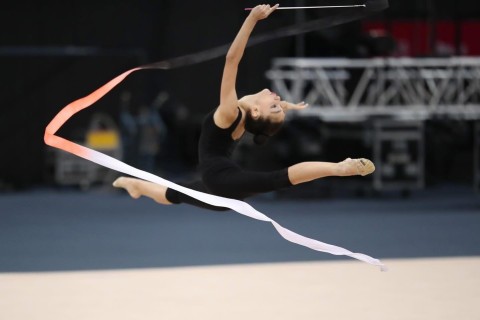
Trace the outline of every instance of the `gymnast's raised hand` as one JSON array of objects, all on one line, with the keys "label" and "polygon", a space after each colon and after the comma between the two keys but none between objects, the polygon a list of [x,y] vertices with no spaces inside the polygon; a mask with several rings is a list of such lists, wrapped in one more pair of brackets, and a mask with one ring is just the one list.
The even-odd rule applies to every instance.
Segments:
[{"label": "gymnast's raised hand", "polygon": [[251,10],[250,15],[250,16],[258,21],[266,18],[274,11],[279,7],[279,4],[277,4],[272,7],[270,5],[262,4],[263,5],[258,5]]}]

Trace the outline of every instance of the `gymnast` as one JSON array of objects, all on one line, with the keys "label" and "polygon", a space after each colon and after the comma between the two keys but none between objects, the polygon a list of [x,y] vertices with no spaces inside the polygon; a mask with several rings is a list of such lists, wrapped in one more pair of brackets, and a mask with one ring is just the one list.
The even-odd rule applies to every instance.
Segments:
[{"label": "gymnast", "polygon": [[[251,33],[258,21],[265,19],[278,8],[278,4],[274,6],[266,5],[258,5],[251,10],[237,34],[226,55],[220,91],[220,102],[218,107],[207,114],[203,121],[199,144],[199,162],[200,180],[182,184],[181,185],[191,189],[224,197],[241,200],[259,194],[273,191],[325,177],[338,176],[369,175],[375,170],[374,164],[368,159],[354,159],[348,158],[338,163],[328,162],[302,162],[284,169],[265,172],[252,171],[243,169],[231,159],[233,150],[246,131],[253,134],[255,144],[264,144],[268,139],[279,131],[285,119],[286,113],[291,110],[300,110],[309,106],[305,102],[295,103],[284,101],[275,93],[267,89],[238,98],[236,91],[236,81],[238,68]],[[228,210],[228,208],[212,206],[175,190],[151,182],[129,177],[120,177],[113,182],[114,187],[126,189],[130,196],[135,199],[146,196],[161,204],[166,205],[184,203],[217,211]],[[374,7],[380,3],[380,7],[388,2],[384,0],[370,0]],[[359,17],[355,15],[340,16],[348,21]]]}]

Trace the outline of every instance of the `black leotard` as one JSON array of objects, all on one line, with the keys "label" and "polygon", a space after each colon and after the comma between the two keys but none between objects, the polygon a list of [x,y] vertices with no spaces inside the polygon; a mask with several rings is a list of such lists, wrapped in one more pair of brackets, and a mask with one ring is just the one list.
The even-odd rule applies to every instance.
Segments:
[{"label": "black leotard", "polygon": [[[250,196],[280,189],[291,185],[288,175],[288,169],[279,170],[267,172],[259,172],[241,169],[231,158],[234,149],[239,140],[233,140],[232,134],[242,119],[242,112],[239,108],[238,115],[235,121],[229,128],[223,129],[215,125],[213,117],[215,109],[207,115],[202,124],[202,129],[199,141],[199,170],[201,174],[201,180],[180,184],[186,187],[199,191],[229,198],[240,199],[242,200]],[[173,203],[186,203],[197,206],[214,210],[228,210],[227,208],[211,206],[172,189],[168,188],[166,195],[167,199]]]}]

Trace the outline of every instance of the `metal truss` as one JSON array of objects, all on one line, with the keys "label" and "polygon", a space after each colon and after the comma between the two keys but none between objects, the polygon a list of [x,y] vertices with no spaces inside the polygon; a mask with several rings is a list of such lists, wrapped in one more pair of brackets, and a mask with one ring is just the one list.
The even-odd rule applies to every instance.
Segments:
[{"label": "metal truss", "polygon": [[312,106],[307,113],[314,113],[326,119],[336,120],[349,117],[360,121],[371,116],[384,115],[417,120],[435,117],[450,117],[467,120],[472,119],[480,119],[480,58],[455,57],[451,58],[395,58],[349,59],[287,58],[273,59],[271,70],[267,70],[266,77],[272,81],[273,89],[284,99],[294,102],[305,101]]}]

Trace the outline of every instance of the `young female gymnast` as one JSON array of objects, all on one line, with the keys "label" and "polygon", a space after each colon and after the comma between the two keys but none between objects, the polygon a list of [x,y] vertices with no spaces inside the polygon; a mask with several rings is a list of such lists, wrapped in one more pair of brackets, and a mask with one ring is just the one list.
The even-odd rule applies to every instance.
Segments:
[{"label": "young female gymnast", "polygon": [[[284,121],[286,112],[307,107],[303,102],[296,104],[284,101],[276,94],[267,89],[238,99],[235,87],[238,67],[250,35],[258,21],[266,18],[278,8],[278,4],[272,7],[268,5],[259,5],[252,9],[227,52],[220,91],[220,104],[205,117],[199,141],[199,168],[201,175],[201,180],[181,185],[191,189],[224,197],[242,200],[253,195],[272,191],[329,176],[338,176],[367,175],[375,170],[373,163],[366,159],[347,159],[338,163],[322,162],[302,162],[281,170],[266,172],[258,172],[241,169],[231,158],[233,150],[246,131],[254,135],[254,141],[258,144],[262,144],[279,130]],[[120,177],[113,183],[114,187],[126,189],[132,198],[136,199],[144,195],[161,204],[174,204],[185,203],[213,210],[228,210],[227,208],[212,206],[170,188],[135,178]]]}]

